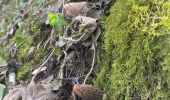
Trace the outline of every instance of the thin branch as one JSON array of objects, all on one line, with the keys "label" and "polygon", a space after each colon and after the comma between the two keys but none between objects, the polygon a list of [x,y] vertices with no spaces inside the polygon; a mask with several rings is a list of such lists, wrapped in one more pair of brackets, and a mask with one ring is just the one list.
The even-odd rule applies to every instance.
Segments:
[{"label": "thin branch", "polygon": [[31,81],[32,82],[34,82],[35,77],[36,77],[43,67],[48,61],[52,56],[55,50],[54,48],[51,53],[48,57],[39,67],[40,67],[38,71],[33,77]]},{"label": "thin branch", "polygon": [[43,40],[41,40],[36,47],[38,51],[39,47],[40,48],[42,41]]},{"label": "thin branch", "polygon": [[68,38],[64,37],[62,38],[65,40],[67,40],[75,43],[80,41],[85,35],[87,33],[85,33],[78,39],[74,39],[71,37]]},{"label": "thin branch", "polygon": [[[73,78],[77,78],[77,77],[70,77],[66,78],[59,78],[55,80],[72,80]],[[81,78],[88,76],[86,75],[81,75],[83,76],[79,76],[78,78]]]},{"label": "thin branch", "polygon": [[95,59],[96,54],[95,47],[95,45],[93,51],[94,51],[92,63],[91,68],[89,72],[85,78],[83,84],[85,84],[88,78],[92,72],[94,67]]},{"label": "thin branch", "polygon": [[64,15],[64,10],[63,6],[65,5],[65,0],[63,0],[62,7],[62,15]]},{"label": "thin branch", "polygon": [[53,29],[50,36],[44,45],[44,47],[45,49],[48,43],[52,38],[54,34],[54,30]]},{"label": "thin branch", "polygon": [[63,50],[65,55],[63,63],[61,66],[59,73],[59,79],[63,79],[64,77],[64,69],[66,62],[67,54],[65,50]]}]

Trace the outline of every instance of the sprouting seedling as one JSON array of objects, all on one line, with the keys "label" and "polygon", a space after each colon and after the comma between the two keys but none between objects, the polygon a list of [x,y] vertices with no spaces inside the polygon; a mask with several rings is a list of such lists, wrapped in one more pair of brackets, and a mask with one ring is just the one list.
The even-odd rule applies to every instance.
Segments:
[{"label": "sprouting seedling", "polygon": [[50,25],[54,26],[55,30],[59,32],[62,32],[62,27],[68,25],[66,21],[63,16],[62,16],[59,14],[48,14],[48,17],[50,21]]}]

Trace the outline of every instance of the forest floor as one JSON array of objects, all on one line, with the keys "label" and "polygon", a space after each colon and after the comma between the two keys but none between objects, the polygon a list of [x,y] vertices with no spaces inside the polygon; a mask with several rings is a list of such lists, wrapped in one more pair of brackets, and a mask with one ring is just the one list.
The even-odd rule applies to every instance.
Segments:
[{"label": "forest floor", "polygon": [[96,77],[97,72],[100,66],[97,64],[98,58],[101,55],[96,51],[100,51],[100,47],[101,37],[103,30],[101,23],[104,17],[109,14],[108,9],[113,4],[113,0],[96,0],[92,1],[80,0],[71,0],[67,1],[63,0],[28,0],[14,1],[2,0],[0,3],[0,72],[0,100],[4,96],[4,100],[16,100],[20,99],[25,100],[42,100],[46,99],[51,100],[80,100],[78,99],[87,100],[103,100],[103,94],[102,90],[94,86],[94,81]]}]

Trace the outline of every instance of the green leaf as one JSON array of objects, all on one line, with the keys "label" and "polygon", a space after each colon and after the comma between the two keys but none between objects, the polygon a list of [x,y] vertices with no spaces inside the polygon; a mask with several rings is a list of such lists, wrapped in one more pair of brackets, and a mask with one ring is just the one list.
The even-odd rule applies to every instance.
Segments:
[{"label": "green leaf", "polygon": [[44,6],[45,0],[36,0],[36,2],[37,4],[42,6],[43,4]]},{"label": "green leaf", "polygon": [[2,100],[5,92],[6,86],[2,84],[0,84],[0,100]]},{"label": "green leaf", "polygon": [[6,31],[2,28],[0,28],[0,33],[2,33]]},{"label": "green leaf", "polygon": [[58,14],[48,14],[48,17],[50,21],[50,25],[54,26],[57,31],[62,31],[62,26],[64,26],[68,25],[68,24],[64,18],[64,17]]}]

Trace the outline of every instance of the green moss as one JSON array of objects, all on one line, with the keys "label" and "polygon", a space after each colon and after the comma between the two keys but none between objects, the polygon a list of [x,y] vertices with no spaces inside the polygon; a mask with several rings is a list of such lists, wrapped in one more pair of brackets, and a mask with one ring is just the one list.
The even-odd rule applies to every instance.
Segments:
[{"label": "green moss", "polygon": [[40,41],[37,40],[40,40],[40,29],[43,22],[43,19],[37,20],[30,17],[28,19],[24,20],[24,22],[20,24],[19,30],[18,28],[16,35],[13,38],[13,40],[17,45],[19,48],[19,54],[17,56],[17,60],[21,62],[24,65],[16,72],[18,72],[17,77],[18,80],[22,80],[26,78],[26,77],[30,72],[30,70],[36,66],[40,63],[41,63],[44,58],[47,54],[48,53],[48,49],[45,49],[41,47],[37,50],[38,49],[35,49],[33,54],[32,55],[28,55],[28,51],[29,51],[31,47],[36,47]]},{"label": "green moss", "polygon": [[24,65],[21,69],[18,70],[17,76],[17,80],[24,80],[29,73],[32,65],[34,64],[31,62],[29,62],[25,64]]},{"label": "green moss", "polygon": [[22,62],[26,61],[25,60],[25,56],[26,57],[30,48],[30,46],[26,44],[22,46],[21,45],[20,51],[18,56],[18,60]]},{"label": "green moss", "polygon": [[[17,76],[17,80],[21,80],[25,79],[28,74],[29,74],[33,67],[34,69],[36,65],[37,66],[40,62],[41,63],[45,56],[47,55],[48,51],[49,50],[41,49],[37,51],[35,51],[34,55],[29,55],[33,57],[29,58],[27,55],[28,51],[27,52],[23,51],[25,50],[21,51],[25,53],[21,54],[20,53],[20,58],[21,56],[23,57],[19,59],[25,64],[16,72],[18,72]],[[29,51],[29,48],[28,49]]]},{"label": "green moss", "polygon": [[48,52],[48,50],[44,49],[39,49],[41,50],[37,51],[33,58],[34,65],[35,64],[37,64],[41,62],[47,54]]},{"label": "green moss", "polygon": [[169,47],[170,39],[169,33],[170,29],[170,1],[164,0],[117,0],[111,9],[111,13],[104,22],[104,26],[106,30],[104,34],[104,42],[103,44],[105,52],[104,54],[106,59],[109,55],[111,58],[102,60],[102,64],[103,62],[102,68],[98,75],[98,77],[95,84],[104,89],[105,93],[109,93],[109,98],[113,100],[122,99],[124,100],[141,98],[142,99],[152,99],[156,100],[159,99],[166,100],[170,97],[170,92],[168,88],[170,85],[170,67],[169,69],[170,55]]},{"label": "green moss", "polygon": [[[23,24],[23,26],[18,29],[20,30],[17,30],[17,32],[13,40],[14,40],[14,42],[18,44],[19,48],[19,54],[17,56],[17,60],[23,63],[23,64],[22,68],[17,71],[18,72],[17,77],[18,80],[22,80],[26,78],[26,76],[30,73],[30,69],[34,67],[40,63],[43,59],[46,54],[47,54],[47,50],[45,50],[41,48],[38,49],[40,50],[35,50],[34,54],[32,55],[28,55],[28,52],[32,46],[36,46],[37,45],[37,41],[35,41],[39,36],[40,32],[40,28],[42,23],[41,21],[38,22],[34,20],[30,22],[32,23],[30,24]],[[24,29],[28,26],[30,25],[31,29],[30,30],[32,31],[26,32]],[[23,36],[27,38],[22,38],[20,37],[24,37]],[[23,34],[18,34],[21,33]],[[19,40],[18,38],[19,36]],[[29,57],[30,56],[32,57]]]},{"label": "green moss", "polygon": [[[40,30],[42,22],[42,20],[36,21],[38,20],[30,18],[26,20],[23,20],[25,21],[21,23],[19,28],[16,33],[17,34],[13,37],[13,41],[17,44],[18,47],[19,45],[19,53],[18,57],[19,61],[23,62],[24,61],[25,61],[27,54],[31,46],[35,46],[37,45],[37,41],[36,41],[40,34]],[[31,27],[30,28],[30,29],[27,28]]]},{"label": "green moss", "polygon": [[8,56],[8,47],[2,46],[0,46],[0,65],[2,65],[6,64]]}]

